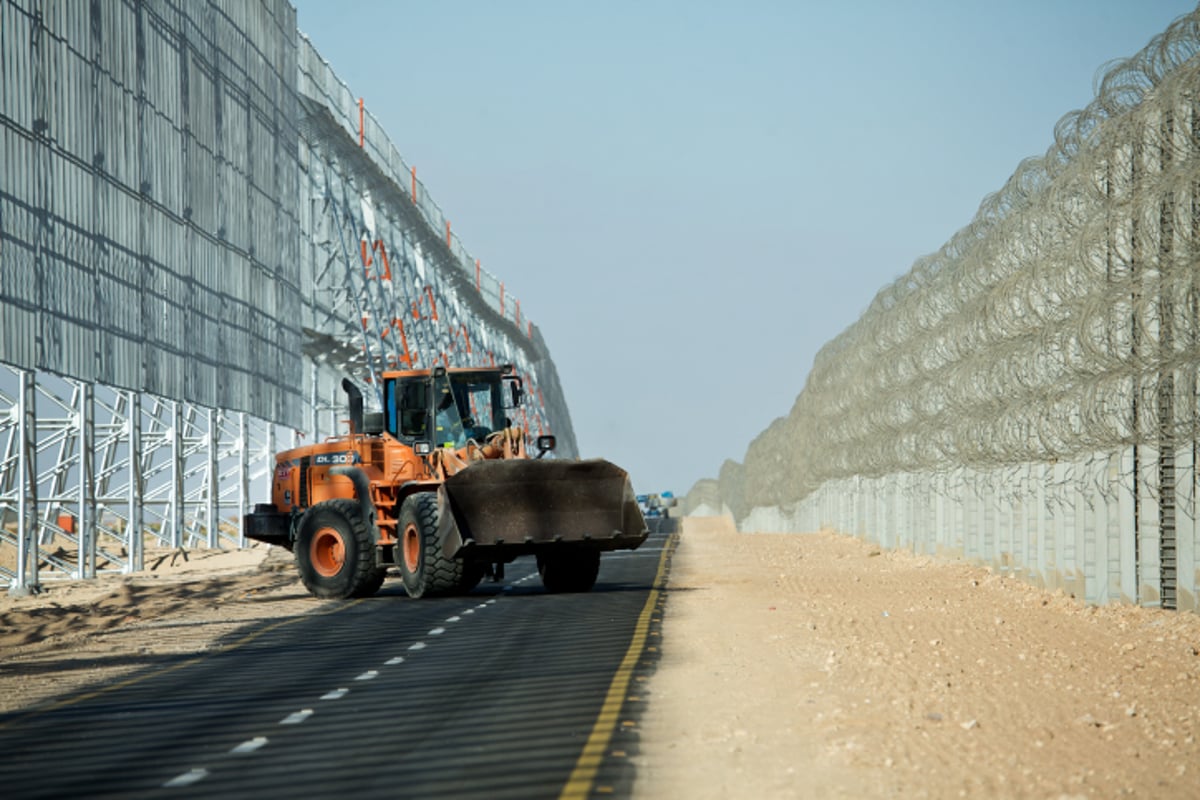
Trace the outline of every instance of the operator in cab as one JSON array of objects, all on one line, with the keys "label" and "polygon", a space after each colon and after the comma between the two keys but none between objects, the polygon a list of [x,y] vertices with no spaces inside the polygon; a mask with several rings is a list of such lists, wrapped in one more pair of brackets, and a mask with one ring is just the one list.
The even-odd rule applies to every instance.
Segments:
[{"label": "operator in cab", "polygon": [[481,444],[492,431],[486,427],[477,425],[472,416],[463,413],[449,385],[442,387],[442,395],[438,401],[435,422],[436,446],[443,447],[462,448],[471,440]]}]

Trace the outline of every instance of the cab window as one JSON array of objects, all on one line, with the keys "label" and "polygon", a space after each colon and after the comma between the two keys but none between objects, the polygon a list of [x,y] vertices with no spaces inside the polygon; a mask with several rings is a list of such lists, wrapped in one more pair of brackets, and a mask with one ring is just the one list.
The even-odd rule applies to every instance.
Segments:
[{"label": "cab window", "polygon": [[415,379],[399,383],[396,393],[396,407],[399,426],[398,437],[412,439],[422,439],[427,437],[428,413],[428,386],[424,380]]}]

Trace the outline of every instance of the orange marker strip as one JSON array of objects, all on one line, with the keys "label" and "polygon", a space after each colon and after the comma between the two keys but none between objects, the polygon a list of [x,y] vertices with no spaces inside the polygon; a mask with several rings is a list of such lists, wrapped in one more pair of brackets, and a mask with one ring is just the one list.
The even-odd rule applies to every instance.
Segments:
[{"label": "orange marker strip", "polygon": [[374,246],[378,251],[383,261],[384,269],[383,279],[391,281],[390,264],[386,253],[386,249],[382,239],[376,241]]},{"label": "orange marker strip", "polygon": [[432,292],[431,287],[427,285],[426,288],[426,294],[429,301],[431,312],[431,319],[435,321],[439,319],[435,302]]}]

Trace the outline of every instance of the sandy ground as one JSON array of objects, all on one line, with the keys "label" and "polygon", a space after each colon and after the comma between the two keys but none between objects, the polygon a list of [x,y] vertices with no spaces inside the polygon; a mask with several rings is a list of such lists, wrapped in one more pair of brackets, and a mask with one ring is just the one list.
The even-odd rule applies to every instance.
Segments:
[{"label": "sandy ground", "polygon": [[128,576],[104,573],[93,581],[45,581],[43,592],[34,596],[11,598],[0,588],[0,712],[26,708],[76,689],[113,682],[131,672],[160,663],[163,655],[197,655],[210,650],[251,622],[307,614],[320,607],[297,580],[292,555],[283,549],[260,545],[241,551],[204,550],[147,552],[145,570]]},{"label": "sandy ground", "polygon": [[[640,798],[941,797],[1066,798],[1099,797],[1198,798],[1200,790],[1200,616],[1125,607],[1090,608],[1060,593],[1048,593],[975,567],[879,550],[859,540],[828,534],[737,534],[726,519],[686,519],[669,578],[661,661],[648,686],[649,708],[641,721],[635,795]],[[296,579],[290,553],[261,547],[242,552],[151,553],[145,573],[52,585],[34,598],[0,598],[0,712],[25,708],[161,661],[162,654],[200,654],[223,645],[246,623],[311,613],[328,605],[310,598]]]},{"label": "sandy ground", "polygon": [[867,542],[831,534],[737,534],[728,519],[686,519],[671,570],[663,629],[663,657],[650,685],[648,711],[642,723],[635,796],[644,798],[933,797],[1071,798],[1092,797],[1198,798],[1200,792],[1200,615],[1125,607],[1096,608],[962,563],[938,562],[903,552],[881,552]]}]

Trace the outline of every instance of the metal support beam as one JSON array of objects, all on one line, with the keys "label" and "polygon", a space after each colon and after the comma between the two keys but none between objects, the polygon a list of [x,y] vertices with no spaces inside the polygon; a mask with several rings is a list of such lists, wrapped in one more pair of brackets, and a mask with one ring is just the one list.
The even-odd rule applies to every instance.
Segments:
[{"label": "metal support beam", "polygon": [[205,410],[207,426],[207,465],[205,483],[207,543],[208,548],[219,548],[220,483],[219,478],[219,427],[222,414],[218,411],[210,408]]},{"label": "metal support beam", "polygon": [[185,511],[184,504],[185,482],[184,424],[183,403],[179,401],[172,401],[168,403],[171,415],[170,442],[171,466],[171,488],[168,499],[170,534],[170,546],[175,549],[182,548],[184,544],[184,527]]},{"label": "metal support beam", "polygon": [[128,442],[128,469],[129,473],[128,488],[127,515],[125,531],[129,556],[126,572],[136,572],[144,568],[144,489],[142,431],[142,404],[140,392],[126,392],[128,413],[126,421]]},{"label": "metal support beam", "polygon": [[94,407],[95,386],[91,383],[79,382],[77,395],[79,403],[77,411],[79,430],[78,510],[76,522],[76,533],[78,537],[78,553],[80,578],[95,578],[96,569],[97,533],[94,456],[95,458]]},{"label": "metal support beam", "polygon": [[243,549],[247,544],[243,523],[244,518],[249,511],[250,481],[250,444],[248,430],[247,413],[238,411],[238,441],[237,450],[239,463],[238,482],[238,533],[237,546]]},{"label": "metal support beam", "polygon": [[36,378],[32,371],[18,369],[18,412],[17,435],[19,444],[17,473],[18,557],[15,577],[9,589],[9,595],[19,595],[40,591],[38,569],[39,563],[38,546],[37,497]]}]

